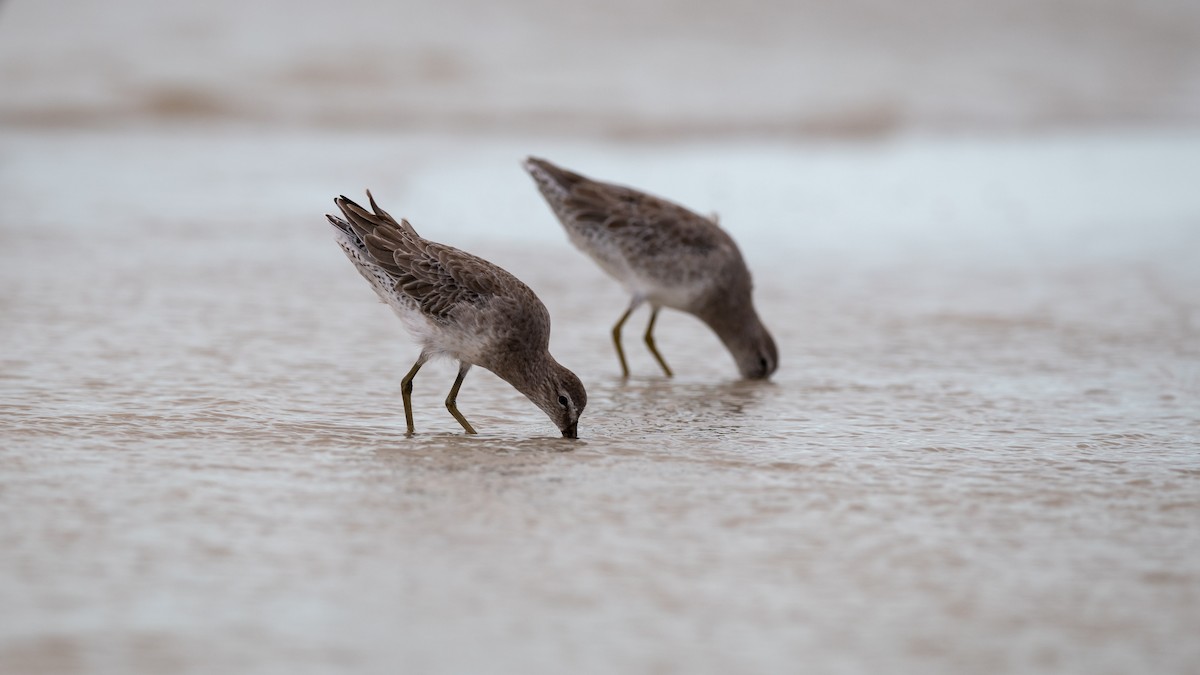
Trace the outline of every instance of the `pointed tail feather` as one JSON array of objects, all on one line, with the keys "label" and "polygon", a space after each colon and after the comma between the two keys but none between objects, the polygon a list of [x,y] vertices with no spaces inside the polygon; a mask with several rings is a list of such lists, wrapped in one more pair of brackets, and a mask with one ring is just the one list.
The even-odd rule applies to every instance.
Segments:
[{"label": "pointed tail feather", "polygon": [[541,186],[564,192],[568,192],[576,185],[589,179],[581,175],[557,166],[547,160],[530,156],[524,161],[524,167],[538,183]]},{"label": "pointed tail feather", "polygon": [[346,220],[327,214],[328,221],[341,231],[349,241],[343,241],[343,245],[351,245],[375,264],[391,274],[399,273],[395,258],[397,251],[402,251],[422,240],[413,227],[405,220],[396,221],[391,215],[379,207],[368,189],[367,194],[371,208],[370,212],[343,195],[334,200]]},{"label": "pointed tail feather", "polygon": [[414,228],[405,220],[398,221],[378,206],[368,189],[367,193],[371,207],[371,212],[365,209],[355,202],[343,195],[335,199],[335,203],[354,229],[362,236],[379,228],[395,228],[413,237],[420,237]]}]

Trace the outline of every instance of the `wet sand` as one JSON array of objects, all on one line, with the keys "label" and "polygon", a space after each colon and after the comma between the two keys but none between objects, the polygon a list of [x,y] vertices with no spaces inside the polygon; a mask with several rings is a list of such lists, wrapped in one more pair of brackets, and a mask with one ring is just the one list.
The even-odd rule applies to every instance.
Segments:
[{"label": "wet sand", "polygon": [[[306,672],[640,672],[1187,673],[1200,661],[1200,505],[1199,200],[1191,186],[1200,138],[1188,133],[1075,134],[1002,141],[636,144],[337,133],[43,132],[0,133],[0,433],[0,670],[7,673]],[[448,363],[427,365],[415,383],[417,437],[405,438],[398,383],[417,351],[336,248],[322,218],[335,194],[366,188],[428,235],[488,257],[523,278],[543,297],[554,319],[552,351],[583,378],[591,396],[577,442],[565,441],[528,401],[485,371],[471,372],[458,403],[482,434],[467,438],[440,404],[455,373]],[[665,381],[637,340],[646,314],[631,320],[626,344],[635,378],[621,383],[607,332],[627,302],[622,292],[570,246],[518,164],[524,153],[540,153],[601,177],[620,178],[721,216],[755,271],[762,314],[779,341],[783,366],[770,384],[736,382],[732,361],[696,320],[673,312],[659,318],[659,345],[680,377]]]}]

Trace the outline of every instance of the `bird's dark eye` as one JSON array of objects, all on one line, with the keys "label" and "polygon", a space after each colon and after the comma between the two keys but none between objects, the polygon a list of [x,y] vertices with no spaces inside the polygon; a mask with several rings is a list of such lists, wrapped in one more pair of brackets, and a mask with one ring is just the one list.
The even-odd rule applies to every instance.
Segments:
[{"label": "bird's dark eye", "polygon": [[558,396],[558,401],[562,406],[566,407],[567,406],[569,402],[567,397],[562,395]]}]

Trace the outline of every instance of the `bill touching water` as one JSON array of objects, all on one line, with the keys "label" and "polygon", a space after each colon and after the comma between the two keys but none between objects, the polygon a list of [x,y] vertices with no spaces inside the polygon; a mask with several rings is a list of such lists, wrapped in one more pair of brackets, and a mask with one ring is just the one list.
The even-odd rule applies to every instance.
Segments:
[{"label": "bill touching water", "polygon": [[648,302],[652,310],[643,341],[668,378],[673,374],[657,347],[652,333],[660,310],[665,307],[694,315],[715,332],[734,358],[741,376],[748,379],[766,379],[778,367],[778,348],[753,307],[751,275],[734,240],[713,219],[702,217],[677,204],[627,187],[595,181],[539,158],[527,158],[524,165],[573,242],[632,295],[631,303],[611,331],[623,377],[630,376],[621,341],[622,326],[639,306]]},{"label": "bill touching water", "polygon": [[551,418],[565,438],[577,438],[579,419],[586,404],[586,393],[577,376],[557,362],[548,352],[550,319],[544,305],[526,285],[504,270],[480,258],[421,237],[406,220],[396,221],[378,206],[368,190],[370,212],[343,196],[334,200],[345,218],[326,216],[337,232],[337,243],[382,300],[393,309],[422,347],[420,357],[400,382],[408,435],[414,434],[411,399],[413,378],[425,362],[439,355],[459,361],[459,372],[446,400],[447,409],[469,435],[477,433],[455,405],[464,377],[473,365],[483,366],[515,387]]}]

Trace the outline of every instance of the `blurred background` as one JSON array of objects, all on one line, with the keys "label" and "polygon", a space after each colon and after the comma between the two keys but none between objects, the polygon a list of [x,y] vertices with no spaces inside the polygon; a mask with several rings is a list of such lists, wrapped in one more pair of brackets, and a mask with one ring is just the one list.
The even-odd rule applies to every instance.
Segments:
[{"label": "blurred background", "polygon": [[162,3],[149,0],[8,0],[0,4],[0,122],[6,129],[113,128],[167,124],[526,134],[655,139],[750,137],[875,137],[901,133],[1008,133],[1056,129],[1195,125],[1200,109],[1200,4],[1186,0],[1002,0],[964,4],[953,0],[816,2],[810,1],[636,0],[584,3],[532,0],[509,3],[469,0],[438,2],[219,0],[202,3]]}]

